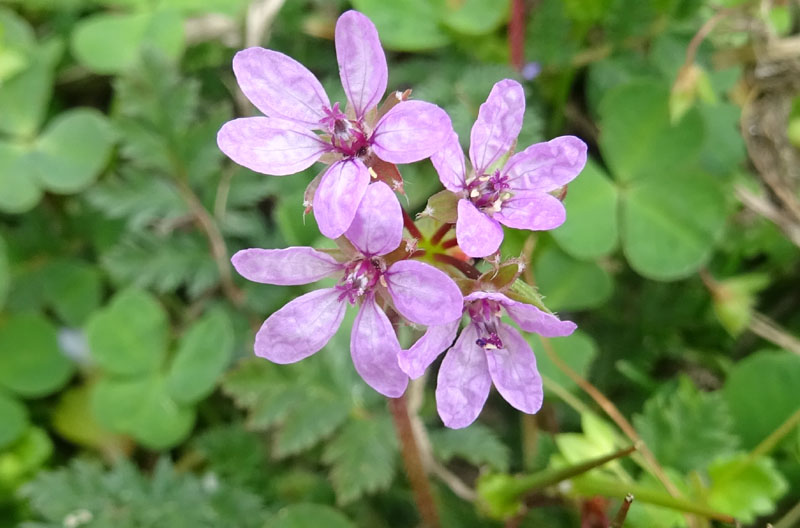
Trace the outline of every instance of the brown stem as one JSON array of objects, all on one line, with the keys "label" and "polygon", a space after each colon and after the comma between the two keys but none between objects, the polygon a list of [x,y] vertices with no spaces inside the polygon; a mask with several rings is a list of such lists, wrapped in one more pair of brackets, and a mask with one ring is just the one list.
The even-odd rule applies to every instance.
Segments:
[{"label": "brown stem", "polygon": [[409,232],[413,237],[419,240],[424,240],[424,237],[415,224],[413,219],[405,210],[401,208],[403,214],[403,218],[404,226]]},{"label": "brown stem", "polygon": [[404,465],[423,524],[427,528],[436,528],[440,526],[438,514],[427,476],[425,472],[420,453],[414,434],[406,403],[405,396],[388,400],[400,444]]},{"label": "brown stem", "polygon": [[453,238],[442,242],[441,247],[444,249],[448,249],[456,246],[458,243],[456,238]]},{"label": "brown stem", "polygon": [[480,278],[481,274],[475,267],[463,261],[449,255],[441,254],[433,254],[433,259],[443,263],[448,264],[456,268],[469,278],[474,279]]},{"label": "brown stem", "polygon": [[508,38],[511,64],[517,71],[521,71],[524,64],[525,24],[525,9],[524,0],[511,0],[511,14],[508,29]]},{"label": "brown stem", "polygon": [[442,239],[450,230],[453,226],[453,224],[446,223],[441,226],[434,234],[429,241],[434,245],[438,244]]},{"label": "brown stem", "polygon": [[628,494],[623,501],[617,514],[614,520],[610,525],[610,528],[622,528],[624,524],[626,518],[630,507],[635,497],[631,494]]}]

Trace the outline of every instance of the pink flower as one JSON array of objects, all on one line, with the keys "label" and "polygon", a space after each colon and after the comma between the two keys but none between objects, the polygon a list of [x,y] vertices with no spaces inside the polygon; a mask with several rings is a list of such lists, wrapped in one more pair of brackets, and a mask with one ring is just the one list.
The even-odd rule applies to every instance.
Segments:
[{"label": "pink flower", "polygon": [[[462,428],[471,424],[480,414],[493,383],[505,400],[520,411],[532,414],[540,409],[543,398],[542,381],[537,369],[535,356],[527,342],[516,329],[500,321],[502,308],[524,330],[537,333],[545,337],[558,337],[570,335],[577,327],[573,322],[560,320],[555,316],[530,305],[512,300],[501,293],[478,291],[464,297],[465,311],[470,316],[470,321],[452,347],[448,350],[439,370],[436,392],[437,409],[445,425],[452,428]],[[456,336],[459,324],[457,320],[444,325],[429,327],[427,331],[410,349],[401,351],[399,361],[401,369],[412,378],[418,378],[444,349],[448,348]]]},{"label": "pink flower", "polygon": [[233,67],[239,86],[251,102],[267,116],[235,119],[225,124],[218,133],[218,145],[223,152],[236,162],[257,172],[279,176],[299,172],[311,166],[326,152],[335,160],[322,176],[313,198],[314,213],[321,232],[329,238],[338,238],[349,228],[370,180],[369,163],[373,155],[389,163],[412,163],[428,157],[443,145],[452,126],[446,113],[436,105],[420,101],[404,101],[397,104],[376,121],[377,114],[374,110],[386,91],[388,74],[385,57],[375,27],[367,17],[357,11],[348,11],[338,19],[335,31],[335,42],[341,80],[349,103],[347,111],[343,112],[338,102],[332,105],[320,83],[310,71],[292,58],[276,51],[255,47],[238,52],[233,61]]},{"label": "pink flower", "polygon": [[587,146],[575,136],[562,136],[548,142],[535,144],[515,154],[501,167],[497,166],[513,148],[522,125],[525,106],[524,92],[520,84],[508,78],[495,84],[485,103],[481,105],[478,117],[471,131],[469,155],[473,170],[468,173],[457,135],[452,132],[444,147],[431,157],[443,185],[449,190],[459,195],[456,235],[459,247],[470,257],[484,257],[497,251],[503,239],[503,230],[500,224],[519,229],[546,230],[556,228],[564,222],[566,214],[562,202],[549,193],[575,178],[585,166]]},{"label": "pink flower", "polygon": [[351,355],[356,369],[365,381],[377,391],[389,397],[398,397],[404,393],[409,378],[398,366],[398,355],[401,349],[392,325],[382,307],[389,302],[397,313],[411,322],[422,325],[442,325],[461,318],[463,300],[459,288],[445,273],[429,265],[414,260],[401,260],[387,266],[384,257],[401,244],[403,227],[399,203],[390,188],[380,181],[368,186],[351,225],[345,234],[358,251],[345,262],[339,262],[329,254],[307,247],[292,247],[284,249],[246,249],[238,252],[231,258],[236,271],[251,281],[280,285],[306,284],[331,276],[341,277],[336,286],[311,292],[291,301],[269,317],[255,336],[255,354],[280,364],[296,362],[313,354],[322,348],[338,330],[344,316],[346,306],[362,303],[352,330]]}]

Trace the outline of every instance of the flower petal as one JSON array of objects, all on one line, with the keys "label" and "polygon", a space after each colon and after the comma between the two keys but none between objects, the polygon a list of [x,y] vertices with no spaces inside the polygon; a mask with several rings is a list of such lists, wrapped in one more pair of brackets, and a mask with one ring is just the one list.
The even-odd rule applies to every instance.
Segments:
[{"label": "flower petal", "polygon": [[561,136],[546,142],[534,144],[512,156],[504,169],[504,173],[510,176],[510,183],[513,190],[535,190],[547,192],[554,190],[566,184],[576,177],[583,169],[586,163],[587,149],[586,144],[578,138],[573,136]]},{"label": "flower petal", "polygon": [[279,176],[297,173],[311,166],[330,146],[322,141],[311,131],[293,122],[282,119],[261,117],[235,119],[224,124],[217,136],[217,144],[226,155],[238,164],[260,173]]},{"label": "flower petal", "polygon": [[466,188],[465,180],[466,176],[465,159],[456,131],[452,131],[442,147],[431,156],[431,160],[439,176],[440,181],[446,189],[454,192],[458,192]]},{"label": "flower petal", "polygon": [[394,193],[385,183],[379,181],[371,184],[367,188],[350,226],[344,235],[366,256],[377,256],[386,254],[396,249],[402,241],[403,219],[400,205]]},{"label": "flower petal", "polygon": [[491,385],[491,379],[484,350],[475,343],[478,338],[476,327],[471,323],[462,332],[455,344],[447,353],[439,369],[436,391],[437,410],[444,424],[451,428],[462,428],[471,424],[480,413],[487,399]]},{"label": "flower petal", "polygon": [[532,414],[540,410],[543,400],[542,379],[536,367],[536,360],[532,350],[528,344],[518,331],[508,325],[502,323],[498,325],[498,334],[504,344],[503,348],[486,350],[486,358],[493,382],[498,391],[509,404],[521,411]]},{"label": "flower petal", "polygon": [[396,398],[404,393],[408,383],[408,377],[398,366],[397,358],[400,348],[395,332],[387,316],[376,304],[373,297],[369,296],[364,301],[354,322],[351,338],[351,354],[355,368],[364,380],[368,384],[378,392],[388,397]]},{"label": "flower petal", "polygon": [[371,137],[373,150],[380,159],[392,163],[411,163],[427,158],[440,149],[450,134],[452,127],[450,119],[444,110],[434,104],[414,100],[399,103],[386,113],[376,125]]},{"label": "flower petal", "polygon": [[278,285],[297,285],[315,282],[343,268],[332,256],[308,247],[292,247],[283,249],[260,249],[256,248],[240,250],[232,257],[231,262],[238,273],[247,279],[255,282]]},{"label": "flower petal", "polygon": [[313,201],[313,211],[321,233],[328,238],[335,239],[342,235],[350,226],[371,179],[367,169],[360,160],[343,160],[333,163],[324,174],[315,193]]},{"label": "flower petal", "polygon": [[525,97],[523,88],[517,81],[506,79],[495,84],[485,102],[480,107],[478,117],[471,130],[469,155],[473,166],[478,175],[485,173],[487,168],[504,155],[512,148],[522,126],[525,107]]},{"label": "flower petal", "polygon": [[460,322],[460,318],[450,323],[429,327],[423,336],[416,341],[408,350],[401,350],[398,359],[399,366],[405,373],[413,379],[419,378],[436,358],[454,342]]},{"label": "flower petal", "polygon": [[317,78],[302,64],[282,53],[258,47],[252,47],[238,52],[233,58],[233,69],[238,83],[242,91],[253,104],[267,116],[284,118],[304,125],[308,128],[319,128],[319,122],[324,116],[323,107],[330,107],[329,99]]},{"label": "flower petal", "polygon": [[440,325],[460,319],[463,309],[463,299],[460,289],[447,274],[427,264],[412,260],[401,260],[390,266],[384,276],[388,285],[388,289],[397,311],[411,322],[424,325]]},{"label": "flower petal", "polygon": [[532,230],[549,230],[560,226],[566,220],[566,211],[561,201],[550,194],[534,192],[516,194],[510,199],[502,204],[501,210],[493,215],[496,220],[512,228]]},{"label": "flower petal", "polygon": [[458,202],[458,216],[456,224],[456,236],[458,245],[464,253],[471,257],[484,257],[497,251],[503,239],[503,229],[497,221],[476,208],[469,200],[463,199]]},{"label": "flower petal", "polygon": [[362,13],[351,10],[341,15],[336,23],[335,34],[335,45],[341,81],[345,92],[359,119],[370,109],[378,105],[386,90],[388,74],[386,59],[374,24]]},{"label": "flower petal", "polygon": [[532,305],[519,302],[509,299],[503,303],[508,314],[523,330],[536,333],[544,337],[564,337],[572,334],[577,327],[576,324],[570,321],[562,321],[552,314],[547,313]]},{"label": "flower petal", "polygon": [[319,351],[331,338],[339,328],[345,312],[346,304],[338,300],[339,291],[334,288],[313,291],[293,300],[274,313],[265,321],[256,335],[255,346],[255,354],[279,364],[292,363],[303,359]]}]

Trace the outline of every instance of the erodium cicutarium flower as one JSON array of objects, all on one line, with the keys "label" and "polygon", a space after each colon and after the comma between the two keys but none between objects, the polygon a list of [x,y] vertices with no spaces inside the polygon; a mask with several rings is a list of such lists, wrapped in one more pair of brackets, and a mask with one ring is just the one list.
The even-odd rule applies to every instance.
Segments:
[{"label": "erodium cicutarium flower", "polygon": [[512,228],[532,230],[547,230],[556,228],[565,221],[565,210],[560,200],[548,193],[565,185],[579,174],[586,162],[586,145],[575,136],[562,136],[547,142],[535,144],[513,155],[503,164],[504,157],[513,149],[522,125],[525,106],[523,86],[507,78],[495,84],[486,101],[480,108],[478,117],[471,130],[469,155],[473,170],[467,171],[464,156],[456,133],[452,132],[443,149],[435,153],[431,159],[445,188],[459,195],[456,234],[459,247],[470,257],[482,257],[496,253],[503,239],[502,224]]},{"label": "erodium cicutarium flower", "polygon": [[251,281],[279,285],[297,285],[311,283],[326,277],[339,277],[339,282],[334,287],[317,290],[293,300],[271,315],[256,334],[255,354],[277,363],[292,363],[308,357],[321,349],[339,329],[347,306],[361,304],[351,334],[351,355],[356,369],[363,379],[378,392],[390,397],[399,397],[406,389],[408,377],[398,365],[398,355],[401,349],[392,324],[383,308],[391,306],[392,310],[412,323],[426,326],[447,324],[461,319],[463,299],[459,288],[445,273],[427,264],[413,260],[386,261],[386,256],[401,245],[403,228],[400,206],[392,190],[381,181],[368,186],[352,223],[345,235],[356,249],[343,262],[324,252],[307,247],[292,247],[284,249],[247,249],[237,252],[231,260],[237,272]]},{"label": "erodium cicutarium flower", "polygon": [[[446,355],[439,370],[436,392],[437,409],[445,425],[452,428],[462,428],[471,424],[480,413],[488,396],[492,383],[507,402],[522,412],[535,413],[540,409],[543,400],[542,379],[537,370],[535,357],[531,347],[515,328],[500,321],[502,310],[524,330],[548,337],[559,337],[571,335],[577,326],[572,321],[564,321],[531,305],[515,301],[499,292],[476,291],[464,297],[465,306],[464,311],[470,320]],[[444,349],[448,348],[456,337],[460,320],[448,324],[430,328],[410,349],[401,351],[399,361],[402,370],[412,378],[418,378]]]},{"label": "erodium cicutarium flower", "polygon": [[266,117],[239,118],[226,123],[218,133],[218,144],[221,150],[235,162],[257,172],[278,176],[297,173],[311,166],[324,154],[331,164],[320,179],[313,196],[313,209],[320,231],[328,238],[338,238],[348,229],[370,181],[370,166],[376,158],[393,164],[410,163],[427,158],[443,145],[452,127],[448,115],[438,106],[420,101],[400,101],[381,117],[376,108],[386,91],[388,75],[386,61],[375,27],[367,17],[355,11],[348,11],[338,19],[335,30],[335,44],[341,80],[349,104],[344,110],[338,102],[332,104],[318,79],[305,67],[293,59],[277,51],[254,47],[238,52],[233,61],[233,69],[240,88],[247,97]]}]

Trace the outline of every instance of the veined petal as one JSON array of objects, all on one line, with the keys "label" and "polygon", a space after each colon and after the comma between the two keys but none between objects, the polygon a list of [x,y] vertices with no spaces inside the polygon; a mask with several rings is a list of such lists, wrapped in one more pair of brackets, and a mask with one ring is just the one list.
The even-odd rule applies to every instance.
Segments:
[{"label": "veined petal", "polygon": [[451,131],[450,135],[441,148],[431,155],[431,160],[439,176],[440,181],[446,189],[454,192],[458,192],[465,189],[466,185],[465,181],[466,177],[465,158],[457,135],[455,131]]},{"label": "veined petal", "polygon": [[458,216],[456,224],[456,236],[459,247],[470,257],[484,257],[497,251],[503,239],[503,230],[499,223],[495,220],[476,208],[469,200],[463,199],[458,202]]},{"label": "veined petal", "polygon": [[356,113],[357,118],[361,118],[370,109],[378,105],[386,90],[388,74],[386,59],[374,24],[362,13],[351,10],[341,15],[336,23],[335,34],[335,45],[341,81],[345,92]]},{"label": "veined petal", "polygon": [[448,324],[433,326],[429,326],[423,336],[416,341],[408,350],[401,350],[398,357],[399,366],[407,375],[413,379],[419,378],[436,358],[454,342],[460,322],[460,318]]},{"label": "veined petal", "polygon": [[532,305],[526,304],[508,299],[503,304],[508,314],[523,330],[536,333],[544,337],[564,337],[572,334],[577,327],[572,321],[562,321],[552,314],[547,313]]},{"label": "veined petal", "polygon": [[538,192],[517,193],[510,199],[502,204],[501,210],[494,214],[494,218],[503,224],[516,229],[539,230],[549,230],[560,226],[566,220],[566,211],[561,201],[552,195]]},{"label": "veined petal", "polygon": [[265,321],[256,335],[255,346],[255,354],[279,364],[292,363],[303,359],[317,352],[328,342],[338,329],[344,316],[346,304],[338,300],[339,291],[334,288],[313,291],[293,300],[274,313]]},{"label": "veined petal", "polygon": [[324,174],[315,193],[313,203],[313,211],[320,230],[323,235],[332,239],[338,238],[349,228],[369,184],[370,177],[367,169],[360,160],[341,160],[332,164]]},{"label": "veined petal", "polygon": [[278,285],[294,285],[307,284],[321,279],[341,270],[343,266],[331,256],[327,254],[308,247],[292,247],[283,249],[263,249],[253,248],[238,251],[230,260],[238,273],[247,279],[255,282]]},{"label": "veined petal", "polygon": [[226,155],[238,164],[260,173],[279,176],[297,173],[311,166],[325,151],[329,150],[329,145],[320,140],[312,131],[291,121],[284,119],[261,117],[235,119],[224,124],[217,136],[217,144]]},{"label": "veined petal", "polygon": [[392,163],[412,163],[429,157],[441,148],[452,130],[452,124],[446,112],[434,104],[415,100],[400,102],[385,114],[376,125],[371,138],[373,150],[380,159]]},{"label": "veined petal", "polygon": [[438,413],[446,426],[452,428],[462,428],[471,424],[480,413],[487,399],[491,386],[491,379],[484,350],[475,343],[479,336],[474,325],[470,324],[462,332],[455,344],[447,353],[439,369],[436,391],[436,400]]},{"label": "veined petal", "polygon": [[498,391],[509,404],[523,412],[531,414],[536,413],[541,407],[543,399],[542,379],[536,367],[536,360],[531,348],[517,330],[503,323],[498,323],[498,334],[504,345],[502,348],[486,350],[486,358],[493,382]]},{"label": "veined petal", "polygon": [[400,205],[393,191],[384,183],[380,181],[370,184],[367,188],[350,226],[344,235],[366,256],[377,256],[386,254],[396,249],[402,241],[403,219]]},{"label": "veined petal", "polygon": [[387,316],[376,304],[373,296],[368,296],[364,301],[354,322],[351,338],[351,354],[354,365],[363,380],[378,392],[388,397],[396,398],[404,393],[408,383],[408,376],[398,367],[397,356],[401,349],[393,328]]},{"label": "veined petal", "polygon": [[566,184],[576,177],[583,169],[586,162],[587,150],[586,143],[574,136],[561,136],[546,142],[534,144],[524,150],[513,155],[509,160],[504,169],[504,173],[510,176],[509,182],[513,190],[526,191],[552,191]]},{"label": "veined petal", "polygon": [[384,276],[388,285],[388,289],[397,311],[411,322],[424,325],[440,325],[460,319],[463,309],[463,297],[459,288],[447,274],[427,264],[412,260],[401,260],[390,266]]},{"label": "veined petal", "polygon": [[282,53],[258,47],[252,47],[238,52],[233,58],[233,69],[238,83],[242,91],[255,106],[266,115],[272,117],[280,117],[301,123],[308,128],[319,128],[320,121],[324,116],[323,107],[330,107],[329,99],[317,78],[302,64]]},{"label": "veined petal", "polygon": [[523,88],[517,81],[506,79],[495,84],[485,102],[480,107],[478,117],[471,130],[469,155],[473,166],[478,175],[485,173],[486,169],[510,150],[521,130],[525,107],[525,97]]}]

